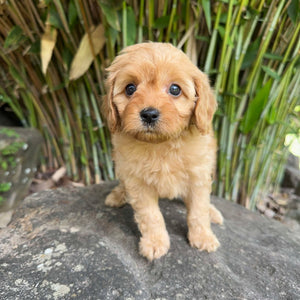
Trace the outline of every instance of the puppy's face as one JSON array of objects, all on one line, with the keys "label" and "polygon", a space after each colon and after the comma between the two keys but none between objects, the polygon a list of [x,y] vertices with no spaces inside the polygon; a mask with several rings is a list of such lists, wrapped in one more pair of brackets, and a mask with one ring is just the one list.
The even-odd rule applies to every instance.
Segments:
[{"label": "puppy's face", "polygon": [[195,67],[184,53],[169,44],[155,43],[144,43],[125,48],[108,69],[109,73],[107,83],[108,93],[103,104],[103,110],[112,133],[118,131],[132,136],[141,141],[154,142],[161,142],[178,136],[193,123],[194,123],[203,134],[207,134],[211,126],[212,117],[216,107],[216,102],[209,85],[207,77]]}]

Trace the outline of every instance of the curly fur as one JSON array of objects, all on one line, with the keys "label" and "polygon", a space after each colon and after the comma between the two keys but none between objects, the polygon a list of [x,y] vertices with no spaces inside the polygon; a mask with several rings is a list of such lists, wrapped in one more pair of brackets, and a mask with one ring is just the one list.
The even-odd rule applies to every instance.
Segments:
[{"label": "curly fur", "polygon": [[[212,118],[217,106],[215,98],[206,75],[193,65],[185,54],[171,45],[162,43],[142,43],[125,48],[108,69],[107,94],[103,102],[103,112],[107,119],[107,123],[112,135],[112,141],[114,149],[113,155],[117,175],[121,183],[107,196],[106,205],[118,207],[128,203],[132,206],[139,229],[142,235],[140,242],[140,253],[150,260],[156,259],[167,253],[170,246],[170,241],[158,203],[158,199],[162,197],[171,198],[182,197],[187,207],[188,238],[191,245],[201,250],[215,251],[220,244],[210,228],[210,221],[222,224],[223,220],[221,213],[210,203],[210,197],[212,178],[216,157],[216,145],[212,129]],[[141,119],[140,113],[144,108],[155,108],[159,113],[159,120],[152,126],[146,126]],[[181,89],[181,94],[176,97],[169,93],[170,84],[177,84]],[[138,87],[133,95],[127,96],[124,88],[131,83]]]}]

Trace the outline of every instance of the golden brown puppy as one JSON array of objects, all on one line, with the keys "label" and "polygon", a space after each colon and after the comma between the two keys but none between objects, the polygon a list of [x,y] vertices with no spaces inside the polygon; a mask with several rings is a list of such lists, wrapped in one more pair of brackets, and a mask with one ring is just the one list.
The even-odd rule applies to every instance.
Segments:
[{"label": "golden brown puppy", "polygon": [[211,221],[220,224],[224,221],[221,214],[210,202],[212,175],[215,164],[216,145],[212,130],[212,119],[217,105],[206,75],[193,65],[185,54],[170,44],[158,43],[142,43],[125,48],[108,69],[107,94],[103,104],[103,111],[112,135],[116,173],[121,183],[107,196],[106,204],[117,208],[127,203],[133,207],[135,218],[142,236],[140,240],[140,253],[151,261],[166,254],[170,246],[170,241],[158,203],[159,197],[173,198],[182,196],[187,208],[188,238],[191,245],[201,250],[215,251],[220,244],[210,228]]}]

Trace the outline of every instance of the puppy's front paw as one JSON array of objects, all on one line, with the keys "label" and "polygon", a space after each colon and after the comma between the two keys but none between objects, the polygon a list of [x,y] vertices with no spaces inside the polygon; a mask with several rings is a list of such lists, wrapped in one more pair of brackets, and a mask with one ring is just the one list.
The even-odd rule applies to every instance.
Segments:
[{"label": "puppy's front paw", "polygon": [[170,241],[168,235],[164,236],[166,237],[151,237],[153,238],[145,237],[141,237],[139,245],[140,254],[147,258],[150,262],[154,259],[158,259],[159,258],[167,253],[170,247]]},{"label": "puppy's front paw", "polygon": [[210,219],[212,223],[213,221],[213,223],[222,225],[223,223],[223,217],[221,213],[214,205],[210,204],[209,211]]},{"label": "puppy's front paw", "polygon": [[200,232],[202,233],[197,232],[191,233],[193,232],[189,232],[188,237],[191,246],[197,248],[201,251],[205,250],[209,252],[214,252],[221,245],[215,235],[211,231],[207,232]]},{"label": "puppy's front paw", "polygon": [[105,201],[105,205],[112,207],[121,207],[125,205],[126,203],[126,201],[124,197],[122,197],[119,193],[115,193],[114,191],[107,196]]}]

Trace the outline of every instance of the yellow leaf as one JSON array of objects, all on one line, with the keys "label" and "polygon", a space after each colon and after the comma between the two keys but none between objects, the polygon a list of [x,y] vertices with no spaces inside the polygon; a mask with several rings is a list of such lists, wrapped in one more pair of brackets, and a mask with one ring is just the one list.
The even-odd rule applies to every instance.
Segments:
[{"label": "yellow leaf", "polygon": [[52,25],[47,24],[43,35],[41,41],[41,54],[42,71],[45,75],[52,56],[54,47],[55,47],[57,35],[57,30],[51,26]]},{"label": "yellow leaf", "polygon": [[[95,56],[100,52],[105,43],[104,28],[101,24],[96,27],[92,27],[90,30],[90,40],[87,33],[83,36],[76,54],[73,60],[71,65],[70,76],[70,80],[74,80],[80,77],[86,72],[93,61]],[[90,49],[92,45],[93,49]]]}]

